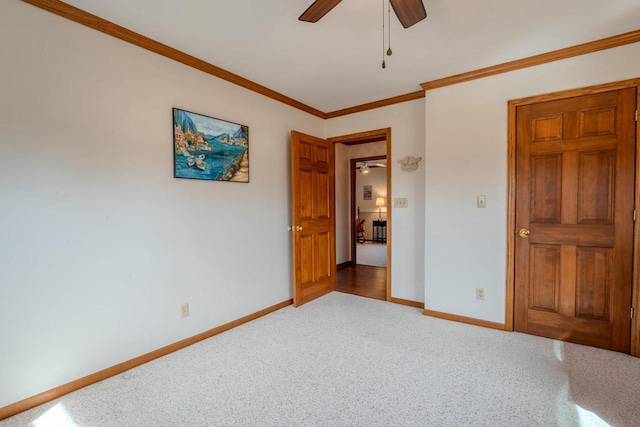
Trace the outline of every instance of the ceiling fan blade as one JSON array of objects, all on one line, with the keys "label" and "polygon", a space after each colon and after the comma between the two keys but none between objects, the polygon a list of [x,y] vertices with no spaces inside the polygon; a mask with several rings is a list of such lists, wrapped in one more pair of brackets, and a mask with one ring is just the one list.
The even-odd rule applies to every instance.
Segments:
[{"label": "ceiling fan blade", "polygon": [[336,6],[342,0],[317,0],[310,5],[307,9],[299,18],[300,21],[303,21],[315,23]]},{"label": "ceiling fan blade", "polygon": [[426,18],[427,14],[422,0],[390,0],[390,3],[403,27],[407,28]]}]

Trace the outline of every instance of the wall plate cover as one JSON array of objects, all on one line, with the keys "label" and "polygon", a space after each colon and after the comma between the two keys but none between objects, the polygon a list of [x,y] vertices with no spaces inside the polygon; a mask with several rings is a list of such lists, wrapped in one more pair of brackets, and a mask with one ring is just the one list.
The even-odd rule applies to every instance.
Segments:
[{"label": "wall plate cover", "polygon": [[394,198],[394,208],[408,208],[408,199],[406,198]]}]

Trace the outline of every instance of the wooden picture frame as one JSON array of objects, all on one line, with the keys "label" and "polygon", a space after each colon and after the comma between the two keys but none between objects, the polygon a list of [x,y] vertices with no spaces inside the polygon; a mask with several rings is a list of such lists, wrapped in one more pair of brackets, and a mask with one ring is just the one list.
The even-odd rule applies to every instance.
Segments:
[{"label": "wooden picture frame", "polygon": [[174,153],[174,177],[179,178],[209,180],[218,181],[249,182],[249,130],[247,126],[191,112],[173,107]]}]

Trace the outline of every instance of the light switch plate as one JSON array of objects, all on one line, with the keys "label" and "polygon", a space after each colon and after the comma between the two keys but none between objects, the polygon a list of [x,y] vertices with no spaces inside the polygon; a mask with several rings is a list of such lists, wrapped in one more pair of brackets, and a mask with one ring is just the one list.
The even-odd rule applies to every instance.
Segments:
[{"label": "light switch plate", "polygon": [[477,198],[477,208],[485,208],[486,206],[486,196],[484,195],[478,195]]},{"label": "light switch plate", "polygon": [[408,199],[406,198],[394,198],[394,208],[408,208]]}]

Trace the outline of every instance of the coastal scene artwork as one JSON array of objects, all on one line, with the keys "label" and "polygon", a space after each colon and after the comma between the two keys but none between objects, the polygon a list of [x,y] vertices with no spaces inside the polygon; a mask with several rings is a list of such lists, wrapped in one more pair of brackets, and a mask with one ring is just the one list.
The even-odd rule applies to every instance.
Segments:
[{"label": "coastal scene artwork", "polygon": [[249,182],[249,168],[248,147],[249,141],[248,126],[238,124],[174,108],[173,113],[174,141],[174,177],[179,178],[242,182]]}]

